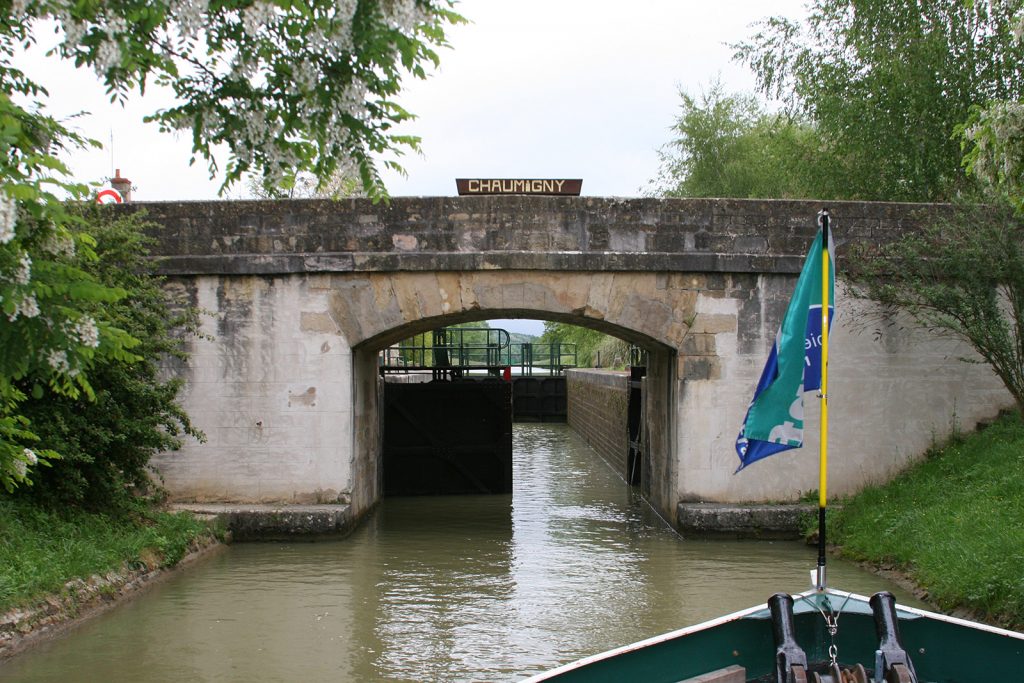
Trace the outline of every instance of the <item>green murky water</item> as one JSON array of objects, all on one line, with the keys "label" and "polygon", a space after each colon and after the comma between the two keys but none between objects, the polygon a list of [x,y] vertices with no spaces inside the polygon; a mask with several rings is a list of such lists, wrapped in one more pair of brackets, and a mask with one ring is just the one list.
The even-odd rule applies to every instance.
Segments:
[{"label": "green murky water", "polygon": [[[805,590],[816,552],[797,543],[691,541],[679,538],[565,425],[516,425],[515,432],[514,496],[387,499],[353,535],[335,543],[237,544],[63,637],[0,665],[0,681],[221,681],[512,681],[574,659],[762,602],[777,590]],[[865,594],[894,587],[852,565],[830,560],[830,584]]]}]

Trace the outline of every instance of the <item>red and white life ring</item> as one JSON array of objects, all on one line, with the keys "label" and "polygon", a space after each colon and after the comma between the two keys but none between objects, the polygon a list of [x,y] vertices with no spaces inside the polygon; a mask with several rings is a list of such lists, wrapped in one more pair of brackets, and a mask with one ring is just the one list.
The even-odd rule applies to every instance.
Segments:
[{"label": "red and white life ring", "polygon": [[111,188],[107,188],[99,192],[96,197],[96,204],[102,204],[123,203],[123,196],[116,190]]}]

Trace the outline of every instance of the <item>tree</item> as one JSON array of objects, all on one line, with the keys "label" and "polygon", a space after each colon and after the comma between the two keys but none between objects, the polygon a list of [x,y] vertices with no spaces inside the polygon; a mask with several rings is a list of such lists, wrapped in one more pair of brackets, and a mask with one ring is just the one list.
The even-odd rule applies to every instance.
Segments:
[{"label": "tree", "polygon": [[964,164],[969,172],[980,180],[989,199],[998,202],[1008,202],[1019,214],[1024,212],[1024,101],[995,101],[985,108],[975,108],[969,120],[958,129],[965,152]]},{"label": "tree", "polygon": [[964,2],[944,0],[813,0],[808,17],[801,24],[777,17],[763,21],[760,32],[737,47],[736,58],[753,68],[760,92],[783,102],[789,112],[807,117],[823,140],[832,170],[824,193],[832,197],[877,200],[932,201],[950,199],[966,186],[960,166],[961,151],[953,130],[967,119],[972,107],[994,100],[1017,100],[1024,92],[1024,74],[1021,70],[1024,47],[1016,37],[1019,2]]},{"label": "tree", "polygon": [[[957,197],[988,201],[988,206],[961,204],[953,214],[880,248],[853,247],[844,259],[844,274],[859,294],[881,303],[886,321],[902,310],[925,328],[965,340],[1002,380],[1020,409],[1024,409],[1024,230],[1020,221],[1024,200],[1024,110],[1020,3],[922,0],[813,0],[809,17],[800,24],[776,17],[763,22],[761,32],[737,47],[737,58],[753,67],[761,93],[780,100],[789,114],[805,117],[817,134],[829,167],[822,193],[835,198],[934,201]],[[981,188],[968,184],[971,177],[981,181]]]},{"label": "tree", "polygon": [[[1024,413],[1024,216],[1024,108],[1019,90],[999,77],[999,70],[989,90],[993,96],[1013,99],[996,99],[970,107],[969,117],[955,128],[967,174],[979,180],[981,204],[959,206],[954,215],[878,249],[860,248],[847,261],[847,268],[860,292],[883,304],[887,313],[906,310],[919,325],[966,341],[998,376],[1013,397],[1020,412]],[[999,30],[1010,32],[1018,50],[1021,45],[1020,31],[1024,24],[1019,2],[1012,8],[991,2],[990,10],[1000,11]],[[1016,71],[1019,79],[1020,63],[1005,67]]]},{"label": "tree", "polygon": [[[212,173],[218,169],[214,147],[224,144],[230,153],[225,170],[225,187],[253,170],[275,181],[294,172],[310,172],[318,178],[330,178],[338,168],[353,170],[372,197],[386,196],[372,155],[399,154],[405,149],[417,149],[418,139],[393,133],[393,127],[411,116],[395,102],[404,74],[425,78],[425,63],[438,63],[437,47],[445,45],[444,26],[462,19],[450,9],[454,0],[341,0],[240,0],[236,2],[188,2],[181,0],[132,1],[120,4],[22,0],[11,5],[0,31],[1,53],[9,65],[14,43],[32,47],[38,20],[53,19],[61,35],[53,53],[97,72],[113,100],[122,100],[133,90],[144,92],[148,81],[169,87],[176,102],[148,117],[163,130],[190,132],[195,156],[206,160]],[[45,90],[8,65],[0,79],[4,92],[30,90],[29,96],[45,95]],[[399,168],[394,159],[384,159],[384,166]]]},{"label": "tree", "polygon": [[791,198],[820,196],[823,156],[819,153],[820,141],[812,127],[788,116],[768,114],[753,95],[727,94],[719,83],[715,83],[698,99],[681,90],[682,110],[673,129],[677,137],[660,150],[661,165],[658,179],[651,183],[651,194],[672,197]]},{"label": "tree", "polygon": [[281,199],[310,199],[314,198],[333,199],[367,196],[359,178],[348,173],[343,169],[339,169],[329,178],[321,180],[308,173],[297,173],[289,174],[280,179],[278,186],[268,186],[268,178],[250,174],[245,181],[246,189],[252,198],[264,200]]},{"label": "tree", "polygon": [[[103,305],[102,316],[140,342],[133,349],[140,359],[127,364],[110,358],[96,361],[89,372],[94,399],[85,403],[59,394],[27,399],[20,408],[40,440],[59,452],[62,458],[38,473],[32,487],[24,489],[22,494],[55,507],[71,505],[107,509],[116,508],[136,492],[150,489],[149,459],[158,452],[177,449],[184,433],[202,439],[176,400],[182,380],[161,377],[161,363],[166,359],[184,359],[183,338],[198,331],[198,311],[187,302],[173,300],[162,287],[163,280],[156,275],[157,263],[146,256],[152,239],[145,236],[145,223],[138,214],[122,215],[103,209],[84,207],[84,230],[95,242],[96,259],[79,264],[100,283],[126,292],[126,297]],[[84,313],[98,318],[101,313],[96,306]]]},{"label": "tree", "polygon": [[567,344],[574,344],[576,348],[576,363],[578,367],[601,367],[624,368],[630,363],[630,347],[628,343],[593,329],[552,321],[545,321],[543,334],[537,343],[544,344],[558,343]]},{"label": "tree", "polygon": [[64,199],[86,197],[87,187],[73,182],[57,155],[94,143],[79,136],[46,114],[46,88],[15,67],[15,49],[33,49],[46,20],[56,26],[57,43],[51,52],[99,74],[114,102],[154,82],[169,88],[176,100],[147,118],[164,131],[190,131],[195,158],[205,159],[212,174],[219,169],[214,148],[228,149],[222,191],[249,172],[261,174],[275,187],[288,174],[308,173],[328,179],[340,168],[351,169],[373,199],[387,197],[374,161],[399,169],[393,156],[417,147],[418,139],[393,133],[394,126],[411,116],[395,102],[404,74],[425,78],[425,64],[437,62],[436,48],[445,45],[444,27],[462,19],[452,11],[453,0],[341,0],[240,0],[231,3],[158,0],[109,3],[62,0],[19,0],[6,4],[0,16],[0,307],[0,483],[9,489],[29,481],[33,466],[57,456],[34,432],[18,406],[47,390],[70,398],[95,397],[88,376],[97,360],[136,361],[136,340],[107,318],[100,304],[118,301],[126,292],[103,284],[76,264],[93,260],[92,239],[81,231],[81,219],[69,213]]},{"label": "tree", "polygon": [[[48,172],[64,170],[46,148],[55,141],[76,141],[75,137],[50,118],[27,112],[14,104],[8,95],[0,93],[0,303],[0,483],[8,490],[28,482],[35,465],[46,465],[59,454],[42,443],[18,408],[30,395],[39,399],[47,391],[74,399],[95,396],[87,375],[95,363],[106,359],[130,363],[138,358],[129,350],[138,343],[104,317],[102,304],[111,304],[125,295],[123,290],[100,283],[78,265],[96,259],[91,238],[72,229],[80,224],[53,190],[79,192],[83,189]],[[9,74],[0,65],[0,79]]]}]

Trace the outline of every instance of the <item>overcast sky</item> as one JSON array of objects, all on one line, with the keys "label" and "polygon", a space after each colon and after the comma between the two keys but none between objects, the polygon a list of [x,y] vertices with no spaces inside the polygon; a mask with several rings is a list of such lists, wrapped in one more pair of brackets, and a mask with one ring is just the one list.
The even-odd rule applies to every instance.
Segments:
[{"label": "overcast sky", "polygon": [[[441,50],[441,67],[425,81],[409,79],[399,101],[418,117],[399,132],[422,137],[423,156],[404,156],[408,177],[387,173],[384,178],[392,196],[456,195],[455,177],[582,178],[584,196],[638,196],[658,171],[658,149],[671,138],[670,128],[679,109],[678,89],[697,93],[718,78],[732,91],[751,91],[754,80],[745,68],[732,62],[730,45],[752,34],[751,23],[775,13],[798,19],[804,12],[803,0],[631,0],[463,0],[456,8],[471,22],[449,30],[451,49]],[[163,134],[140,120],[162,104],[158,90],[121,106],[108,104],[95,78],[66,64],[43,63],[35,49],[22,66],[50,88],[52,112],[59,117],[89,111],[73,123],[81,132],[106,144],[104,150],[77,154],[69,163],[80,180],[102,180],[117,168],[137,186],[133,197],[138,200],[216,199],[219,182],[210,178],[203,163],[189,167],[190,147],[187,137]],[[47,48],[54,40],[43,36],[39,45]],[[244,196],[237,187],[230,196]]]}]

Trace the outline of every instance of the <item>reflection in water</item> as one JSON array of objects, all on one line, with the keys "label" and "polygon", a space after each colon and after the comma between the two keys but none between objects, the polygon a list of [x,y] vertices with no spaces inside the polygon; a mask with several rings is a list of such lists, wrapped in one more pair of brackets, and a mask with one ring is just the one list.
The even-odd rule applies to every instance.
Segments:
[{"label": "reflection in water", "polygon": [[[804,590],[816,558],[813,549],[794,543],[682,541],[564,425],[517,425],[515,431],[515,495],[387,499],[353,535],[339,542],[238,545],[185,572],[75,632],[0,667],[0,681],[511,681],[580,657],[762,602],[776,590]],[[850,565],[833,560],[829,576],[835,586],[863,593],[893,587]]]}]

